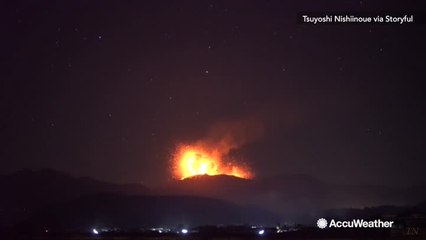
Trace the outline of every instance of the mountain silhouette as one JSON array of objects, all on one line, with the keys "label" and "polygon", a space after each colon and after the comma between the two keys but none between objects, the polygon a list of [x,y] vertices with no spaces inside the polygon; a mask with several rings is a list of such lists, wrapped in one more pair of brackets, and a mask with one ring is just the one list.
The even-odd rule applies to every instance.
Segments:
[{"label": "mountain silhouette", "polygon": [[1,193],[0,204],[0,224],[12,224],[29,216],[35,211],[54,203],[65,201],[69,201],[76,198],[87,195],[101,193],[121,193],[144,194],[149,194],[150,190],[146,187],[138,184],[114,184],[96,180],[87,177],[79,178],[72,177],[64,173],[50,169],[44,169],[39,171],[23,170],[10,175],[6,175],[0,176],[0,189]]},{"label": "mountain silhouette", "polygon": [[348,185],[322,182],[308,175],[298,174],[292,175],[285,175],[254,179],[244,179],[236,177],[224,175],[213,176],[205,175],[196,176],[182,180],[176,180],[169,183],[162,191],[171,195],[180,194],[209,197],[227,200],[233,202],[258,206],[262,206],[269,210],[287,217],[292,220],[303,221],[322,214],[326,209],[343,208],[362,208],[367,206],[390,205],[410,205],[426,199],[426,186],[422,185],[411,187],[398,187],[367,185]]},{"label": "mountain silhouette", "polygon": [[[7,226],[33,219],[29,222],[36,223],[38,218],[40,223],[56,223],[58,228],[69,224],[64,219],[79,219],[81,227],[95,224],[97,218],[105,216],[105,223],[134,226],[124,220],[118,220],[112,216],[118,216],[122,219],[137,219],[136,224],[151,224],[163,222],[171,223],[200,221],[206,223],[227,222],[238,223],[264,220],[291,221],[303,223],[312,221],[313,217],[320,216],[330,209],[346,209],[385,205],[412,205],[426,199],[426,187],[422,185],[410,187],[398,187],[366,185],[350,185],[326,183],[307,175],[285,175],[262,178],[244,179],[225,175],[211,176],[207,175],[197,176],[181,180],[173,180],[161,187],[151,188],[138,184],[117,184],[100,181],[87,177],[78,178],[50,169],[36,171],[24,170],[13,174],[0,176],[0,225]],[[93,218],[85,216],[91,211]],[[180,205],[183,212],[176,212]],[[209,214],[210,209],[216,209]],[[232,212],[232,217],[226,214]],[[184,220],[178,216],[185,216]]]},{"label": "mountain silhouette", "polygon": [[116,227],[122,229],[139,229],[143,227],[149,227],[158,226],[167,227],[230,224],[242,224],[246,223],[269,224],[275,223],[277,219],[274,215],[261,209],[238,205],[222,200],[190,196],[160,196],[112,194],[98,194],[82,197],[70,202],[53,205],[34,214],[30,219],[19,225],[20,228],[31,229],[42,229],[47,228],[56,231],[76,231],[89,230],[93,228],[109,228]]}]

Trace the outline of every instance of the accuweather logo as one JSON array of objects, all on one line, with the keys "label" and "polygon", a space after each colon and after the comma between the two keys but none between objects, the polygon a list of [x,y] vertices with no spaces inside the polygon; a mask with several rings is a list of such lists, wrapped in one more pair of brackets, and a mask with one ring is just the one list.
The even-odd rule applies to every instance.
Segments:
[{"label": "accuweather logo", "polygon": [[326,228],[328,223],[326,219],[322,218],[321,218],[317,220],[317,224],[318,228],[322,229]]},{"label": "accuweather logo", "polygon": [[317,224],[318,228],[322,229],[329,228],[391,228],[394,222],[392,221],[383,221],[379,219],[370,221],[366,221],[362,219],[355,219],[348,221],[343,221],[331,219],[329,223],[325,218],[321,218],[317,220]]}]

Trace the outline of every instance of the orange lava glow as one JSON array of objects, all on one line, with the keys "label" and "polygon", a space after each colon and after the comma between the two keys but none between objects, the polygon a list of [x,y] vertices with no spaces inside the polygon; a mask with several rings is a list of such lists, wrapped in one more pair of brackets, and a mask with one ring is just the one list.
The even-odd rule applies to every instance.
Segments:
[{"label": "orange lava glow", "polygon": [[221,151],[213,149],[207,149],[200,146],[195,146],[185,145],[177,148],[173,158],[173,176],[178,179],[183,179],[194,176],[201,175],[231,175],[237,177],[248,179],[252,178],[253,175],[247,166],[238,166],[234,164],[224,162],[223,158],[223,154]]}]

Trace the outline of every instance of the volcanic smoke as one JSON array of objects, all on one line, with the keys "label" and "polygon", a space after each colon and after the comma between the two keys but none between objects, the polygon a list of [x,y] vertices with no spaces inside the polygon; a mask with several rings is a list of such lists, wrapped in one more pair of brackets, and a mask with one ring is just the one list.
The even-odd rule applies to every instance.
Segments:
[{"label": "volcanic smoke", "polygon": [[206,137],[191,144],[179,144],[175,152],[172,157],[172,164],[173,178],[182,179],[198,175],[231,175],[237,177],[249,179],[255,175],[247,164],[233,159],[229,156],[231,151],[237,149],[246,144],[253,141],[258,138],[263,134],[263,125],[258,121],[251,119],[249,120],[228,122],[215,125],[211,128]]}]

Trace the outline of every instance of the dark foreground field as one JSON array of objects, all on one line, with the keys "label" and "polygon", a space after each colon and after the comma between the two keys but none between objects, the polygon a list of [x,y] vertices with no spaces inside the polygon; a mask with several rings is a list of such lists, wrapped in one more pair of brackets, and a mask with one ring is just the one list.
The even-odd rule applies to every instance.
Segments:
[{"label": "dark foreground field", "polygon": [[43,240],[74,240],[97,239],[113,239],[152,240],[263,240],[306,239],[321,239],[325,240],[330,239],[345,239],[349,240],[354,239],[384,239],[407,240],[426,239],[426,228],[406,228],[387,230],[368,229],[368,230],[341,229],[337,230],[322,230],[314,228],[309,228],[298,231],[281,233],[266,232],[262,235],[255,233],[207,232],[203,233],[199,232],[186,234],[166,233],[161,234],[157,233],[123,232],[106,232],[97,234],[91,233],[54,233],[50,232],[46,233],[19,233],[5,232],[0,235],[0,239],[11,239],[22,240],[26,239]]}]

